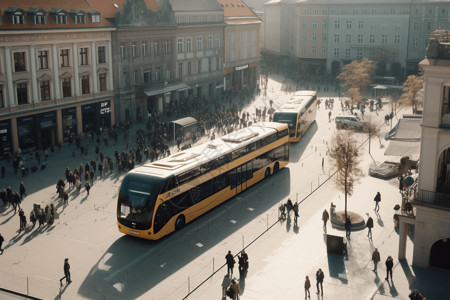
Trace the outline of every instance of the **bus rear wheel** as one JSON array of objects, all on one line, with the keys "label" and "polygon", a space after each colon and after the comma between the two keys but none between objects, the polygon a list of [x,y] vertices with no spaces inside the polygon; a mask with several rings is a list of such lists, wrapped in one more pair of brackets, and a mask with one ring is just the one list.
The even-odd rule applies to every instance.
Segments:
[{"label": "bus rear wheel", "polygon": [[268,178],[270,175],[270,168],[267,168],[265,172],[265,178]]},{"label": "bus rear wheel", "polygon": [[175,224],[175,228],[176,230],[180,230],[185,224],[185,217],[182,215],[180,215],[176,220]]}]

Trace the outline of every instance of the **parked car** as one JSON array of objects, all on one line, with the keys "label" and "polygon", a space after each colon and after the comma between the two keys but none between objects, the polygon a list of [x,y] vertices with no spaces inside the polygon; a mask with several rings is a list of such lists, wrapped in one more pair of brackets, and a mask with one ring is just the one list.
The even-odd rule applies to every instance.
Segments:
[{"label": "parked car", "polygon": [[365,125],[367,124],[367,122],[361,121],[359,117],[357,116],[348,115],[344,115],[342,116],[336,116],[335,120],[336,126],[336,128],[341,129],[346,129],[346,128],[350,129],[363,130]]}]

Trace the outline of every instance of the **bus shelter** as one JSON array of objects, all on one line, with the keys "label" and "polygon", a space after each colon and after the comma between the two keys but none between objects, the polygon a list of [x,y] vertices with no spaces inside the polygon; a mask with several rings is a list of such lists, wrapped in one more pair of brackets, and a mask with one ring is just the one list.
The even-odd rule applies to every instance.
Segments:
[{"label": "bus shelter", "polygon": [[174,143],[178,137],[181,137],[183,141],[190,139],[197,133],[197,123],[198,123],[196,119],[192,117],[186,117],[181,119],[175,120],[171,122],[173,129],[173,131]]}]

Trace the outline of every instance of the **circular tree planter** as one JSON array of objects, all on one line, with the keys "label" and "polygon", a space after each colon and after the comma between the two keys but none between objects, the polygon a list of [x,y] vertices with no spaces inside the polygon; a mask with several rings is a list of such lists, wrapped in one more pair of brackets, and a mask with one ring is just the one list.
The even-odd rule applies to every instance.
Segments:
[{"label": "circular tree planter", "polygon": [[[350,216],[351,222],[352,223],[351,230],[354,231],[361,230],[365,228],[366,226],[364,218],[359,214],[351,211],[347,211],[347,215]],[[335,228],[345,230],[345,212],[343,211],[338,211],[331,215],[331,223],[334,229]]]}]

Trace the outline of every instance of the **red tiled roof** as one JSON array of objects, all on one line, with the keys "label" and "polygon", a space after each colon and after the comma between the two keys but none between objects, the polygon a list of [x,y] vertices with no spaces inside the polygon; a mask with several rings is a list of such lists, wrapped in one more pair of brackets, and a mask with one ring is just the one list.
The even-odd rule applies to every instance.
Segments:
[{"label": "red tiled roof", "polygon": [[[6,30],[11,29],[15,30],[34,29],[52,29],[75,28],[86,28],[112,26],[106,19],[107,16],[103,14],[103,12],[93,6],[88,2],[91,0],[9,0],[0,0],[0,18],[1,16],[0,30]],[[9,7],[14,8],[18,8],[25,11],[25,24],[12,24],[8,18],[5,12]],[[46,24],[34,24],[28,16],[28,9],[41,9],[46,11]],[[57,24],[50,15],[51,9],[64,9],[67,13],[67,24]],[[81,10],[85,12],[85,24],[75,24],[70,15],[70,10]],[[100,23],[93,23],[87,13],[91,11],[97,11],[101,14]],[[104,0],[104,2],[110,2],[110,0]],[[116,0],[121,1],[125,2],[125,0]]]},{"label": "red tiled roof", "polygon": [[217,0],[219,4],[223,7],[224,13],[225,18],[230,17],[257,17],[252,10],[248,7],[244,1],[240,0]]},{"label": "red tiled roof", "polygon": [[[104,14],[106,18],[113,18],[115,14],[122,10],[123,7],[127,0],[86,0],[90,3],[103,15]],[[149,10],[156,11],[159,9],[159,5],[157,4],[156,0],[144,0]],[[116,3],[117,7],[114,5]]]}]

